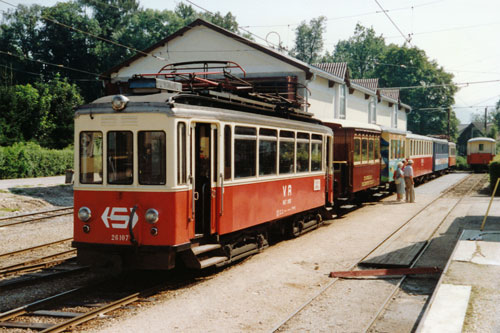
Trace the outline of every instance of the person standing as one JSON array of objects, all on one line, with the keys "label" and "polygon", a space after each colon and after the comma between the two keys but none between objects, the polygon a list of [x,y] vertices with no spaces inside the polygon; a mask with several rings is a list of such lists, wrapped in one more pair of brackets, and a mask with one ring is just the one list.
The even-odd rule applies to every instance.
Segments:
[{"label": "person standing", "polygon": [[413,170],[412,166],[413,164],[413,160],[409,159],[407,165],[404,169],[403,173],[404,173],[405,186],[406,194],[406,202],[414,203],[415,202],[415,198],[413,174]]},{"label": "person standing", "polygon": [[403,198],[404,193],[405,195],[405,186],[404,173],[402,169],[404,163],[400,162],[399,162],[393,176],[396,187],[397,199],[397,201],[401,201]]}]

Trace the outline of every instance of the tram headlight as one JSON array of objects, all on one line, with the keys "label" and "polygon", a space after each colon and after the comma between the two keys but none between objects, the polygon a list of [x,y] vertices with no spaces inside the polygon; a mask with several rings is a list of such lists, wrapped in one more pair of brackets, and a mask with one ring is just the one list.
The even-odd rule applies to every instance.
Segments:
[{"label": "tram headlight", "polygon": [[87,207],[81,207],[78,212],[78,217],[81,221],[86,222],[87,222],[90,220],[91,216],[91,212],[89,208]]},{"label": "tram headlight", "polygon": [[112,98],[112,102],[111,102],[113,110],[118,111],[122,111],[126,106],[129,100],[126,96],[120,95],[116,95]]},{"label": "tram headlight", "polygon": [[152,208],[151,208],[147,210],[145,216],[145,220],[149,223],[153,224],[157,222],[159,218],[159,214],[157,210]]}]

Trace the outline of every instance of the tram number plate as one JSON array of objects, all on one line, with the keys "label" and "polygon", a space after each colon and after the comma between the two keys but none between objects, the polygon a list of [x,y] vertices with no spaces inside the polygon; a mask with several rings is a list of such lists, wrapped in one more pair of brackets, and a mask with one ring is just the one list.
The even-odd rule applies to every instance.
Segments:
[{"label": "tram number plate", "polygon": [[111,237],[111,241],[128,241],[130,236],[128,235],[112,234]]}]

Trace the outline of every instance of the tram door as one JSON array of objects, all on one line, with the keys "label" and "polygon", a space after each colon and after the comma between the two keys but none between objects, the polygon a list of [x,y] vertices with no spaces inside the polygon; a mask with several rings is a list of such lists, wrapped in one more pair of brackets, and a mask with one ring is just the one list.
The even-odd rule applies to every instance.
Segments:
[{"label": "tram door", "polygon": [[195,210],[194,214],[195,218],[195,233],[196,237],[201,237],[206,235],[210,235],[215,228],[215,216],[217,169],[217,142],[216,125],[207,123],[196,123],[194,126],[194,149],[191,150],[195,153],[192,159],[194,163],[194,188]]}]

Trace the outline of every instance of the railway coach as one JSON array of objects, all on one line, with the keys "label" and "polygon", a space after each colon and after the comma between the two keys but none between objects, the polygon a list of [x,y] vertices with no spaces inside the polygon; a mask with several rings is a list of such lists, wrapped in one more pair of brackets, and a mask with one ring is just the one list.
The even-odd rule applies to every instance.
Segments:
[{"label": "railway coach", "polygon": [[430,137],[408,133],[406,137],[407,155],[407,159],[412,159],[414,162],[412,166],[414,173],[414,179],[418,182],[422,182],[430,177],[433,172],[433,142]]},{"label": "railway coach", "polygon": [[104,97],[77,109],[75,116],[75,166],[77,175],[74,186],[74,245],[77,249],[79,261],[85,264],[99,264],[116,263],[128,268],[172,269],[180,258],[188,267],[197,268],[226,264],[267,247],[270,233],[275,232],[296,236],[308,229],[319,226],[325,214],[325,206],[333,203],[332,184],[333,134],[331,129],[316,122],[300,111],[280,109],[269,96],[259,99],[254,93],[252,99],[220,91],[221,85],[192,74],[193,82],[217,86],[217,91],[204,88],[186,91],[180,84],[154,77],[141,77],[130,81],[131,94]]},{"label": "railway coach", "polygon": [[380,139],[381,131],[379,126],[370,124],[366,124],[345,120],[337,120],[334,122],[328,122],[324,124],[334,130],[334,196],[336,200],[336,207],[340,206],[340,201],[363,200],[366,195],[366,190],[380,185]]},{"label": "railway coach", "polygon": [[475,170],[486,169],[491,160],[495,157],[496,153],[496,142],[494,139],[486,137],[477,137],[468,140],[467,145],[467,163]]},{"label": "railway coach", "polygon": [[381,126],[382,131],[380,140],[381,152],[381,183],[388,183],[394,181],[393,175],[398,163],[403,161],[405,158],[405,150],[406,136],[407,132],[398,129]]},{"label": "railway coach", "polygon": [[444,174],[449,167],[449,145],[447,140],[435,138],[432,138],[433,146],[433,173],[438,174]]}]

